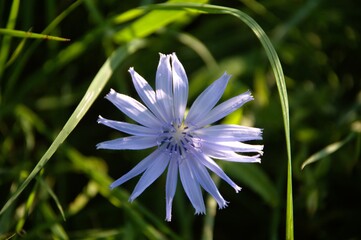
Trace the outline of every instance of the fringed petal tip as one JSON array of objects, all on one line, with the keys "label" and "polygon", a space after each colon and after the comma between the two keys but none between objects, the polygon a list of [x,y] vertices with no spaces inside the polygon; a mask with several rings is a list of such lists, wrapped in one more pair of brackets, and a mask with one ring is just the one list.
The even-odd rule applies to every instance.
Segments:
[{"label": "fringed petal tip", "polygon": [[254,100],[254,98],[251,91],[249,90],[248,90],[245,92],[248,96],[249,94],[249,98],[250,100],[248,101]]},{"label": "fringed petal tip", "polygon": [[206,211],[204,210],[197,210],[196,208],[195,215],[205,215],[206,213]]},{"label": "fringed petal tip", "polygon": [[260,146],[260,150],[256,152],[259,153],[259,156],[263,156],[264,152],[263,153],[264,145],[258,145]]},{"label": "fringed petal tip", "polygon": [[222,78],[224,76],[228,78],[228,79],[232,77],[232,75],[227,73],[226,71],[224,72]]},{"label": "fringed petal tip", "polygon": [[166,54],[160,53],[159,51],[158,55],[159,53],[160,58],[165,57],[166,57]]},{"label": "fringed petal tip", "polygon": [[223,205],[218,204],[218,209],[223,209],[227,207],[228,207],[229,202],[227,201],[225,201],[221,204]]},{"label": "fringed petal tip", "polygon": [[111,95],[113,95],[117,93],[112,87],[109,91],[109,93],[104,97],[107,97]]},{"label": "fringed petal tip", "polygon": [[103,149],[102,146],[102,145],[103,144],[99,143],[97,144],[96,145],[96,149],[98,150],[99,149]]},{"label": "fringed petal tip", "polygon": [[105,120],[105,118],[104,118],[100,115],[99,114],[97,121],[98,124],[103,124]]},{"label": "fringed petal tip", "polygon": [[130,67],[128,70],[129,73],[132,74],[135,72],[134,67]]},{"label": "fringed petal tip", "polygon": [[262,140],[263,139],[262,136],[264,132],[264,129],[262,128],[255,128],[253,129],[257,129],[258,133],[258,134],[260,137],[261,138],[256,140]]},{"label": "fringed petal tip", "polygon": [[249,161],[249,163],[261,163],[261,157],[263,154],[263,152],[261,151],[257,152],[260,153],[251,157],[252,160]]},{"label": "fringed petal tip", "polygon": [[234,188],[236,193],[238,193],[243,189],[241,187],[237,186],[235,187]]},{"label": "fringed petal tip", "polygon": [[106,94],[104,98],[112,102],[112,99],[116,97],[117,92],[113,89],[111,88],[108,94]]},{"label": "fringed petal tip", "polygon": [[160,61],[159,59],[159,64],[164,64],[166,62],[170,63],[170,60],[171,54],[167,54],[159,53]]},{"label": "fringed petal tip", "polygon": [[109,185],[109,189],[112,190],[114,190],[117,186],[118,185],[114,185],[113,183]]},{"label": "fringed petal tip", "polygon": [[238,97],[241,99],[242,105],[245,103],[249,102],[250,101],[254,100],[254,98],[251,91],[248,88],[248,90],[237,96]]},{"label": "fringed petal tip", "polygon": [[165,221],[170,222],[171,222],[172,216],[172,205],[168,205],[167,203],[166,210],[166,216]]}]

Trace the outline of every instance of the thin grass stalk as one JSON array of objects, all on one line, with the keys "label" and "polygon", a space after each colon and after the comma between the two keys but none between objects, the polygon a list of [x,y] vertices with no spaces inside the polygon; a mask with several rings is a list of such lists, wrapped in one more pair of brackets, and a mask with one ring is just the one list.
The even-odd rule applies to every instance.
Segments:
[{"label": "thin grass stalk", "polygon": [[[5,66],[8,56],[10,50],[11,36],[7,36],[6,34],[3,38],[0,49],[1,49],[0,54],[0,80],[2,79],[3,71],[4,73]],[[15,28],[17,16],[19,10],[20,0],[14,0],[12,4],[10,12],[8,21],[6,26],[6,30],[7,29],[11,30]]]}]

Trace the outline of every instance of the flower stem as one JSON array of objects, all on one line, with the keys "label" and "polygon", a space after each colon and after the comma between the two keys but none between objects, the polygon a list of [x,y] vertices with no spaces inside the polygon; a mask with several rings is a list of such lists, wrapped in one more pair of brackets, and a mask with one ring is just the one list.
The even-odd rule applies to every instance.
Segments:
[{"label": "flower stem", "polygon": [[[207,213],[204,218],[204,223],[202,237],[201,239],[204,240],[212,240],[213,238],[213,232],[215,219],[217,208],[217,204],[214,198],[210,195],[208,195],[206,201],[206,209]],[[217,176],[213,175],[212,177],[217,187],[218,187],[220,180],[221,179]]]}]

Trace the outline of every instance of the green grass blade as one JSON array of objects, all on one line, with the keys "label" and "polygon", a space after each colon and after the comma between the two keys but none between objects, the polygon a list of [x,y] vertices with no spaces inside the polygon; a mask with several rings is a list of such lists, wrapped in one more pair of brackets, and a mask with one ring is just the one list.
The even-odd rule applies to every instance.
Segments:
[{"label": "green grass blade", "polygon": [[272,68],[276,81],[278,89],[282,111],[285,134],[288,164],[287,171],[287,199],[286,222],[286,239],[290,240],[294,239],[293,214],[292,173],[291,149],[290,138],[289,109],[287,92],[284,75],[280,61],[276,52],[269,38],[260,26],[251,17],[239,10],[231,8],[205,4],[199,4],[186,3],[182,4],[164,4],[152,5],[145,7],[145,9],[154,10],[158,9],[177,10],[181,9],[188,10],[196,10],[200,13],[217,14],[226,14],[234,16],[246,24],[255,34],[263,46]]},{"label": "green grass blade", "polygon": [[[18,91],[19,89],[14,90],[21,74],[23,70],[31,58],[32,54],[35,52],[37,47],[42,40],[38,39],[32,42],[32,44],[28,47],[26,49],[22,55],[14,64],[16,64],[17,71],[14,71],[11,75],[7,80],[7,86],[4,90],[3,99],[7,99],[8,96],[14,97],[14,91]],[[53,31],[63,20],[83,2],[83,0],[79,0],[74,2],[57,16],[41,33],[42,34],[46,35]],[[1,64],[0,66],[0,72],[1,70]],[[10,37],[9,35],[5,37]],[[1,72],[0,75],[1,77]]]},{"label": "green grass blade", "polygon": [[27,38],[31,38],[48,40],[61,41],[70,41],[70,39],[54,36],[47,35],[43,34],[35,33],[29,31],[25,31],[9,29],[0,28],[0,34],[6,35],[14,37]]},{"label": "green grass blade", "polygon": [[119,48],[109,57],[100,69],[95,77],[91,83],[87,91],[77,107],[60,132],[56,138],[29,175],[16,191],[12,194],[10,198],[5,204],[1,210],[0,215],[4,213],[4,212],[18,197],[30,182],[39,172],[45,165],[64,140],[65,140],[80,121],[93,103],[107,82],[114,71],[125,58],[130,54],[134,52],[144,45],[144,41],[139,41],[135,42],[132,42],[129,44]]},{"label": "green grass blade", "polygon": [[21,40],[21,41],[16,48],[10,57],[5,66],[6,67],[10,66],[18,57],[23,50],[27,39],[25,38]]},{"label": "green grass blade", "polygon": [[[147,36],[157,31],[163,27],[186,16],[186,12],[182,11],[182,9],[167,9],[167,11],[153,11],[146,14],[115,34],[114,37],[115,41],[120,42],[127,42],[135,38],[142,38]],[[116,21],[123,20],[124,22],[124,16],[136,16],[141,13],[138,11],[132,10],[126,15],[123,14],[116,17],[115,18]],[[208,2],[208,0],[200,0],[194,1],[192,2],[197,2],[201,4]],[[177,1],[173,0],[168,2],[176,3]]]},{"label": "green grass blade", "polygon": [[344,140],[333,143],[327,146],[326,147],[310,156],[309,158],[304,161],[301,167],[301,169],[304,169],[304,167],[323,158],[324,158],[329,155],[330,155],[338,150],[353,138],[357,135],[353,132],[351,132]]},{"label": "green grass blade", "polygon": [[36,179],[40,182],[41,186],[46,190],[54,201],[58,209],[61,214],[64,221],[66,221],[66,219],[64,211],[57,196],[56,195],[46,181],[44,181],[39,175]]},{"label": "green grass blade", "polygon": [[80,5],[83,1],[84,0],[78,0],[74,2],[57,16],[41,33],[42,34],[47,34],[55,29],[65,18],[66,17]]},{"label": "green grass blade", "polygon": [[[11,36],[4,36],[3,40],[0,47],[0,80],[3,73],[5,64],[7,60],[7,59],[10,49]],[[20,0],[14,0],[11,8],[9,17],[8,22],[6,26],[6,28],[10,30],[15,28],[16,21],[18,13],[20,2]]]}]

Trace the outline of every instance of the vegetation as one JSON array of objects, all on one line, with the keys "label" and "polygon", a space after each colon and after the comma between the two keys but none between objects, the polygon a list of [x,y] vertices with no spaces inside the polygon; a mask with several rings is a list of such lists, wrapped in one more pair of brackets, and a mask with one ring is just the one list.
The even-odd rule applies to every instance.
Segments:
[{"label": "vegetation", "polygon": [[[109,0],[45,1],[14,1],[0,1],[0,239],[234,239],[234,235],[244,239],[314,239],[361,239],[361,176],[360,148],[361,144],[361,67],[359,1],[283,0],[222,0],[154,1],[150,0],[122,1]],[[249,89],[256,99],[226,118],[222,122],[264,128],[264,154],[261,164],[222,163],[223,170],[243,189],[237,195],[231,187],[216,179],[221,193],[230,203],[226,209],[217,210],[214,201],[204,194],[207,205],[207,216],[196,215],[182,188],[177,189],[171,223],[165,222],[165,174],[132,203],[127,200],[137,181],[133,179],[117,189],[109,190],[110,183],[128,171],[152,151],[118,151],[96,150],[95,145],[99,142],[121,136],[118,132],[97,124],[98,114],[108,118],[130,121],[102,97],[111,89],[137,98],[128,70],[131,66],[154,86],[155,71],[159,58],[158,52],[167,54],[175,52],[187,71],[190,85],[190,99],[194,100],[201,91],[225,71],[233,76],[223,97],[227,99]]]}]

